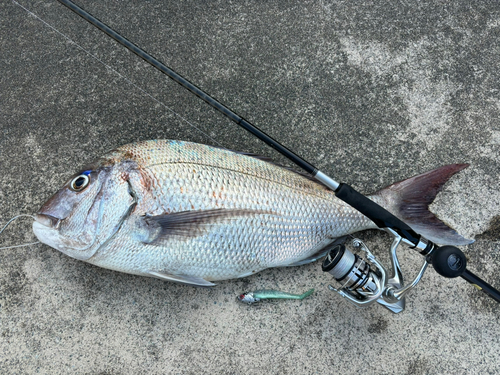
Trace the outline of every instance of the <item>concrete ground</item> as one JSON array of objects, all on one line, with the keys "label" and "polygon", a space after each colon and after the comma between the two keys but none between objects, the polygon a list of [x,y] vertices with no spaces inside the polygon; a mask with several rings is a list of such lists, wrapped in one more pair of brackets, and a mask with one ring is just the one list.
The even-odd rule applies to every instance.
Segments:
[{"label": "concrete ground", "polygon": [[[469,260],[469,269],[500,288],[500,195],[498,191],[500,143],[500,3],[493,1],[261,1],[90,1],[80,2],[81,6],[276,138],[337,180],[349,183],[366,193],[391,183],[448,163],[467,162],[471,166],[452,179],[431,209],[475,244],[462,248]],[[301,267],[267,270],[249,278],[220,282],[215,289],[200,289],[105,270],[68,257],[41,244],[2,251],[0,259],[0,373],[5,374],[185,374],[289,374],[496,374],[500,372],[499,305],[460,279],[446,280],[429,269],[418,288],[409,295],[405,312],[396,316],[378,305],[360,311],[326,289],[332,278],[322,272],[319,262]],[[284,163],[280,156],[53,0],[4,0],[0,2],[0,223],[20,213],[34,213],[82,164],[112,148],[133,141],[161,138],[195,141],[265,155]],[[265,302],[257,306],[242,305],[234,299],[237,294],[262,287],[301,293],[314,286],[316,293],[304,301]],[[30,218],[17,221],[0,238],[3,247],[33,241]],[[372,231],[359,235],[385,260],[390,242],[388,235]],[[417,273],[422,258],[404,248],[399,254],[408,279]],[[44,21],[29,14],[20,5],[29,9]]]}]

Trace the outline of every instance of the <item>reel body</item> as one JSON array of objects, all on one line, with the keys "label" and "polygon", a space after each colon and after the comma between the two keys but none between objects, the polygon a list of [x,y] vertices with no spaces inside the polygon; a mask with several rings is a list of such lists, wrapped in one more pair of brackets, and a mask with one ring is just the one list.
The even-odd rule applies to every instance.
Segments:
[{"label": "reel body", "polygon": [[401,313],[405,307],[405,295],[419,283],[428,265],[428,257],[424,262],[420,271],[413,281],[409,285],[404,286],[402,273],[397,256],[396,251],[402,240],[401,236],[389,229],[394,238],[391,249],[392,274],[388,275],[388,270],[381,264],[362,241],[358,239],[353,239],[352,245],[366,253],[366,261],[360,256],[354,254],[342,244],[336,244],[329,252],[323,262],[322,267],[323,271],[330,273],[341,286],[336,288],[329,284],[329,289],[339,294],[358,307],[365,307],[375,303],[379,303],[394,313]]}]

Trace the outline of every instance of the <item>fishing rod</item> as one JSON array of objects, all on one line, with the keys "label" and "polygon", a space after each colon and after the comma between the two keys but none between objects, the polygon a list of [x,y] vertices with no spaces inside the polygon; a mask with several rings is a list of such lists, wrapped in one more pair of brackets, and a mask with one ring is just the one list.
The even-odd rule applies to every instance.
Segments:
[{"label": "fishing rod", "polygon": [[[439,246],[423,237],[398,218],[347,184],[337,182],[224,105],[167,66],[84,10],[69,0],[57,0],[62,4],[105,33],[116,41],[220,112],[240,126],[279,152],[333,191],[337,197],[356,209],[373,221],[377,226],[393,236],[391,251],[392,272],[390,276],[388,271],[376,258],[362,241],[355,239],[352,244],[367,254],[367,261],[354,254],[341,243],[334,243],[331,248],[322,265],[322,270],[329,273],[342,285],[338,290],[330,285],[330,290],[336,292],[358,307],[379,303],[393,312],[398,313],[404,310],[406,294],[416,286],[421,279],[428,265],[431,264],[437,273],[447,278],[461,277],[498,302],[500,302],[500,292],[492,286],[471,272],[466,267],[466,258],[463,252],[455,246]],[[402,273],[396,253],[397,248],[403,243],[417,251],[425,257],[424,261],[419,273],[411,283],[404,286]]]}]

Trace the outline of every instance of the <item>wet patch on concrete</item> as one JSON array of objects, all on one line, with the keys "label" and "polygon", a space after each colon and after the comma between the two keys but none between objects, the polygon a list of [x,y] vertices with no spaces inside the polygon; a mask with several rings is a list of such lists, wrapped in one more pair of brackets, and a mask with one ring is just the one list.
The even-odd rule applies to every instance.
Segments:
[{"label": "wet patch on concrete", "polygon": [[388,327],[388,323],[387,321],[383,319],[379,319],[377,322],[373,323],[370,324],[367,329],[369,333],[372,333],[379,334],[385,331],[386,331],[387,327]]},{"label": "wet patch on concrete", "polygon": [[429,373],[429,369],[431,368],[429,361],[423,358],[420,357],[411,361],[410,361],[406,375],[417,375]]}]

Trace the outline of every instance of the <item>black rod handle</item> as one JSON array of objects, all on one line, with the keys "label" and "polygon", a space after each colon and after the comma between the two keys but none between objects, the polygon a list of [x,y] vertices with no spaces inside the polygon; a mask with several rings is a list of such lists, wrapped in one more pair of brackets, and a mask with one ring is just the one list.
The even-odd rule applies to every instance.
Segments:
[{"label": "black rod handle", "polygon": [[356,209],[373,221],[379,228],[388,228],[392,229],[402,237],[408,240],[416,246],[419,242],[421,236],[419,235],[406,224],[394,215],[353,188],[347,184],[341,183],[338,189],[335,190],[336,196]]}]

